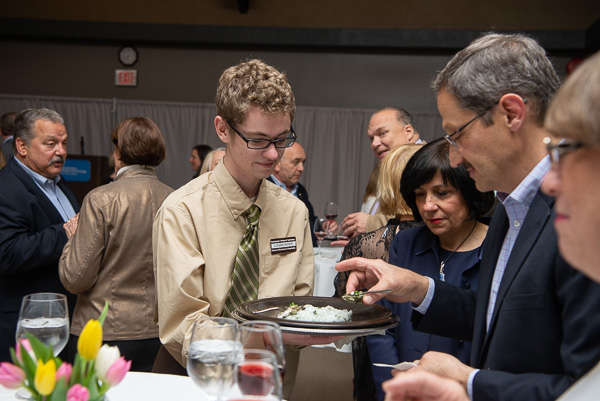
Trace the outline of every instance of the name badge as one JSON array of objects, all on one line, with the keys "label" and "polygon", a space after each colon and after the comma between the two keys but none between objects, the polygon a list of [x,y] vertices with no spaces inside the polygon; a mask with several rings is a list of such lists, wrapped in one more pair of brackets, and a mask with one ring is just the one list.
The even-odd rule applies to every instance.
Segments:
[{"label": "name badge", "polygon": [[271,249],[271,254],[277,254],[282,253],[293,252],[297,250],[296,241],[296,237],[287,237],[283,238],[270,239],[270,243]]}]

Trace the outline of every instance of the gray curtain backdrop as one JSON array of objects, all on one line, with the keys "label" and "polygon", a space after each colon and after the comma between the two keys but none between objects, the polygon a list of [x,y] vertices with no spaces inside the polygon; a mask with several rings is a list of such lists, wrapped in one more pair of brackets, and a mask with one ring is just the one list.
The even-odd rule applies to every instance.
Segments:
[{"label": "gray curtain backdrop", "polygon": [[[195,175],[188,162],[191,147],[202,143],[217,147],[223,145],[216,134],[213,123],[216,112],[214,104],[167,102],[105,99],[70,98],[0,94],[0,114],[10,111],[18,112],[24,109],[45,107],[56,110],[63,116],[69,137],[68,150],[69,154],[81,154],[81,141],[83,137],[85,154],[108,156],[112,151],[110,136],[112,129],[125,118],[136,116],[145,116],[155,121],[162,131],[167,145],[167,158],[157,169],[158,177],[166,184],[178,189]],[[366,132],[369,120],[375,109],[351,109],[298,106],[294,127],[298,135],[298,141],[306,150],[308,161],[301,181],[306,187],[317,215],[322,216],[325,202],[336,201],[339,206],[339,221],[349,213],[360,210],[361,199],[376,158],[371,150]],[[424,140],[429,141],[442,136],[441,119],[437,113],[413,113],[416,127]]]}]

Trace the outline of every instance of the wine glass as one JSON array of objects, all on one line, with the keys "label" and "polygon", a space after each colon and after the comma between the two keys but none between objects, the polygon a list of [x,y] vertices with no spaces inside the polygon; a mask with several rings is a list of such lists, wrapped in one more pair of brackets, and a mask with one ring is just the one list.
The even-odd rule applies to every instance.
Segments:
[{"label": "wine glass", "polygon": [[274,353],[276,357],[277,366],[280,372],[282,382],[286,365],[285,358],[285,354],[281,328],[278,323],[258,320],[245,322],[240,325],[240,341],[244,349],[265,349]]},{"label": "wine glass", "polygon": [[321,245],[323,240],[327,234],[327,229],[328,223],[327,219],[319,218],[315,220],[313,232],[317,238],[318,246],[318,250],[317,254],[321,254]]},{"label": "wine glass", "polygon": [[337,233],[332,232],[333,227],[337,228],[336,221],[338,214],[338,206],[336,202],[331,201],[326,203],[324,212],[325,216],[329,223],[328,226],[329,230],[327,230],[327,238],[331,239],[335,238]]},{"label": "wine glass", "polygon": [[278,368],[276,364],[276,355],[270,351],[259,349],[246,349],[241,353],[241,357],[235,367],[235,377],[236,383],[229,395],[228,400],[233,401],[268,400],[280,401],[282,398],[282,385]]},{"label": "wine glass", "polygon": [[239,341],[239,328],[235,319],[219,317],[202,317],[194,322],[190,344],[188,352],[187,372],[194,382],[209,400],[214,401],[220,400],[233,384],[235,363],[239,360],[238,353],[241,348]]},{"label": "wine glass", "polygon": [[64,294],[52,293],[37,293],[27,295],[23,298],[19,314],[16,333],[16,339],[18,344],[19,339],[25,339],[27,333],[32,334],[44,344],[51,347],[53,351],[53,355],[56,356],[62,351],[68,342],[69,334],[69,320],[66,296]]},{"label": "wine glass", "polygon": [[[52,293],[35,293],[23,297],[20,309],[15,338],[16,336],[17,347],[20,347],[19,340],[27,338],[25,334],[30,333],[38,339],[44,344],[52,348],[53,355],[56,356],[62,351],[68,342],[69,334],[69,320],[67,303],[67,299],[64,294]],[[16,392],[16,398],[24,400],[31,400],[31,395],[28,390],[21,388]]]}]

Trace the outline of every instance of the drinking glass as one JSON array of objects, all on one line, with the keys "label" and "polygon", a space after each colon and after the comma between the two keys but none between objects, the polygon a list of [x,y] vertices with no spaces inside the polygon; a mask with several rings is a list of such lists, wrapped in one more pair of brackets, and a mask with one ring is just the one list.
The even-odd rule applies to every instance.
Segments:
[{"label": "drinking glass", "polygon": [[328,223],[327,219],[319,218],[315,220],[313,232],[317,238],[318,246],[318,250],[317,254],[320,254],[321,250],[321,245],[323,240],[327,234],[327,229]]},{"label": "drinking glass", "polygon": [[[23,297],[20,309],[15,338],[19,348],[19,339],[26,339],[26,334],[30,333],[47,346],[52,347],[53,356],[57,356],[62,351],[68,342],[69,334],[69,320],[67,303],[67,299],[64,294],[52,293],[34,293]],[[27,389],[20,388],[15,395],[17,399],[26,400],[31,400],[31,395]]]},{"label": "drinking glass", "polygon": [[337,233],[333,233],[332,229],[338,225],[335,225],[338,214],[338,206],[336,202],[331,201],[326,203],[324,212],[325,216],[328,221],[328,227],[327,234],[327,238],[331,239],[335,238]]},{"label": "drinking glass", "polygon": [[275,353],[277,366],[280,372],[282,382],[284,377],[286,363],[285,358],[285,354],[281,328],[278,323],[258,320],[245,322],[240,325],[240,341],[244,349],[264,349]]},{"label": "drinking glass", "polygon": [[234,367],[239,358],[238,352],[241,348],[239,341],[239,328],[237,322],[231,318],[215,317],[202,317],[194,322],[190,344],[188,352],[187,372],[194,382],[209,400],[214,401],[222,400],[234,381]]},{"label": "drinking glass", "polygon": [[52,347],[53,355],[56,356],[62,351],[68,342],[69,334],[69,320],[66,295],[55,293],[36,293],[27,295],[23,298],[19,314],[16,333],[16,340],[22,339],[26,339],[26,333],[30,333],[46,345]]},{"label": "drinking glass", "polygon": [[276,355],[270,351],[255,349],[246,349],[241,353],[241,357],[235,367],[235,385],[230,392],[228,396],[228,401],[272,400],[279,401],[282,399],[282,387],[279,370],[276,364]]}]

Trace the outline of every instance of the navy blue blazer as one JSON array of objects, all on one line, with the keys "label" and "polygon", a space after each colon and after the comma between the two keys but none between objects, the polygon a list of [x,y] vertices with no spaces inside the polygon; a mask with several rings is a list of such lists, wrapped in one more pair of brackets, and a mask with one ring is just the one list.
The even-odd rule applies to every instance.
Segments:
[{"label": "navy blue blazer", "polygon": [[[317,239],[314,233],[314,224],[317,219],[317,217],[314,212],[314,208],[313,207],[309,200],[308,194],[306,189],[303,185],[298,182],[297,198],[303,202],[306,206],[308,210],[309,215],[309,219],[311,234],[313,244],[313,248],[317,246]],[[275,183],[270,175],[267,180],[273,183]]]},{"label": "navy blue blazer", "polygon": [[[7,360],[8,347],[14,346],[16,325],[21,300],[24,295],[37,292],[57,292],[67,294],[70,310],[74,308],[76,299],[60,283],[58,272],[58,262],[67,239],[63,226],[63,219],[52,203],[13,157],[0,172],[0,360]],[[75,211],[79,213],[79,206],[73,193],[61,178],[58,184],[69,200]]]},{"label": "navy blue blazer", "polygon": [[[421,358],[426,351],[436,351],[448,353],[453,355],[463,362],[468,364],[471,349],[470,342],[414,331],[410,322],[412,310],[409,304],[393,302],[383,299],[380,303],[400,317],[400,325],[387,331],[385,335],[372,335],[366,337],[371,362],[394,364],[404,361],[412,361]],[[438,278],[441,259],[438,237],[433,234],[426,225],[414,228],[400,231],[395,237],[390,249],[389,263],[409,269],[427,277]],[[479,268],[482,251],[482,246],[472,252],[458,252],[449,259],[445,269],[447,282],[462,288],[476,289],[479,277]],[[392,378],[390,368],[372,367],[375,382],[378,400],[383,400],[385,396],[380,386],[383,382]]]},{"label": "navy blue blazer", "polygon": [[502,205],[498,205],[485,241],[481,264],[478,292],[462,290],[454,286],[436,280],[436,289],[430,308],[425,315],[413,313],[413,326],[419,330],[472,341],[471,366],[481,369],[473,383],[473,400],[516,401],[554,400],[600,360],[600,286],[569,266],[558,253],[556,233],[553,226],[553,199],[538,191],[524,221],[509,259],[502,279],[489,330],[486,330],[486,316],[490,290],[495,267],[508,226],[506,211]]}]

